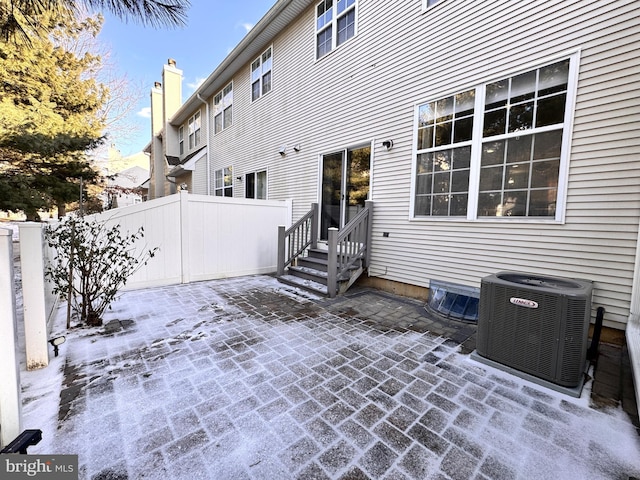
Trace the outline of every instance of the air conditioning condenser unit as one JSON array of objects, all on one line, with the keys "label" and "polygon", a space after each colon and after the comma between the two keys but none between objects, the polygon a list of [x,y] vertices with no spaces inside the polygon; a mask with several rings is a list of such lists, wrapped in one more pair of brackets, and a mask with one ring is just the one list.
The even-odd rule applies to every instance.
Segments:
[{"label": "air conditioning condenser unit", "polygon": [[475,359],[522,372],[543,382],[569,389],[578,389],[578,393],[566,392],[579,397],[585,373],[589,323],[591,316],[592,281],[536,275],[517,272],[500,272],[482,279],[481,286]]}]

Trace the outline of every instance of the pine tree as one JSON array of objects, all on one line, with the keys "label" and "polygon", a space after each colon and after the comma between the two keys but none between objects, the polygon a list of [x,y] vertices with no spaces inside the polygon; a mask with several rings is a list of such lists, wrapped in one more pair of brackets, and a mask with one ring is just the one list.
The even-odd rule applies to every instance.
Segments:
[{"label": "pine tree", "polygon": [[106,10],[125,20],[129,19],[153,26],[179,26],[184,24],[186,16],[186,11],[190,5],[190,0],[36,0],[0,0],[0,38],[6,41],[13,39],[20,39],[27,42],[38,35],[47,34],[46,28],[40,29],[40,19],[43,14],[69,14],[76,15],[78,11],[78,5],[82,5],[91,10]]},{"label": "pine tree", "polygon": [[97,35],[102,21],[94,18],[79,22],[73,16],[48,14],[41,17],[39,25],[49,31],[49,36],[33,38],[29,41],[0,42],[0,145],[0,210],[23,211],[30,220],[37,220],[37,211],[57,206],[63,214],[66,204],[80,197],[79,178],[87,182],[98,180],[98,175],[86,159],[86,152],[101,143],[104,120],[99,113],[108,95],[108,90],[90,75],[100,63],[100,57],[87,53],[79,55],[64,48],[62,40],[88,30]]}]

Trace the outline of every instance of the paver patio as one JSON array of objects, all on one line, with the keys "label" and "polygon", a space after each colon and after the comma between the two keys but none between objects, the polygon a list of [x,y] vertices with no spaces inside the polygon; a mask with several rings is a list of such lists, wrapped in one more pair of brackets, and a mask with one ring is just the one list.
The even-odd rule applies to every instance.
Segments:
[{"label": "paver patio", "polygon": [[[475,328],[469,324],[440,323],[421,312],[420,303],[367,290],[335,300],[323,300],[282,285],[270,276],[253,276],[126,292],[106,316],[106,328],[71,332],[61,354],[49,368],[64,369],[60,385],[44,394],[36,388],[42,374],[25,373],[25,428],[44,428],[44,440],[29,453],[78,453],[82,478],[93,479],[436,479],[624,479],[640,476],[640,435],[620,408],[607,409],[591,407],[588,384],[579,400],[546,389],[470,360]],[[55,402],[57,415],[48,425],[43,418],[46,402]]]}]

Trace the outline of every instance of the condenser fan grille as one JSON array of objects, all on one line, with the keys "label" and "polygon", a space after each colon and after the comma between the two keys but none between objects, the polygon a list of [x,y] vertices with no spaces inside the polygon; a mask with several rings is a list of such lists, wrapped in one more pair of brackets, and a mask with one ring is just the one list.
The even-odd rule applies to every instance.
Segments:
[{"label": "condenser fan grille", "polygon": [[591,282],[553,277],[536,277],[540,282],[526,283],[511,281],[516,278],[533,277],[525,274],[503,272],[482,279],[477,339],[477,353],[496,362],[560,385],[573,387],[580,382],[586,359],[588,326],[590,317]]}]

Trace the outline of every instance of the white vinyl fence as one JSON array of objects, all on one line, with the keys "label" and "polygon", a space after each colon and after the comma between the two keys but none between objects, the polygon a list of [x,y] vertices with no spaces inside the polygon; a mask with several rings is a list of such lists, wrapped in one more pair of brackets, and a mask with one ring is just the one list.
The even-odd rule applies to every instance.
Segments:
[{"label": "white vinyl fence", "polygon": [[[196,195],[181,192],[175,195],[124,208],[112,210],[93,216],[108,226],[119,224],[123,235],[144,229],[144,236],[136,246],[138,252],[159,247],[155,256],[128,280],[126,289],[136,289],[228,277],[276,272],[278,225],[291,226],[292,202],[227,198]],[[31,369],[45,367],[49,362],[48,342],[51,331],[51,319],[57,303],[50,286],[44,277],[44,266],[54,254],[44,242],[44,223],[25,223],[20,225],[20,250],[27,368]],[[14,282],[12,231],[0,228],[0,366],[0,435],[0,448],[17,436],[21,428],[20,384]]]},{"label": "white vinyl fence", "polygon": [[[117,223],[123,235],[136,233],[142,226],[145,236],[134,245],[138,253],[158,247],[155,256],[128,279],[125,289],[129,290],[237,276],[276,272],[278,225],[290,226],[293,202],[226,198],[180,193],[175,195],[86,217],[104,222],[107,229]],[[21,262],[26,354],[28,370],[47,366],[49,359],[48,342],[57,301],[52,292],[52,286],[44,277],[44,267],[55,254],[44,242],[44,224],[36,223],[20,223],[20,254]],[[0,252],[9,269],[12,260],[11,255]],[[6,242],[11,243],[11,236],[8,230]],[[13,278],[13,272],[8,272],[8,278]]]},{"label": "white vinyl fence", "polygon": [[133,233],[143,226],[145,236],[137,244],[138,251],[160,247],[155,256],[129,279],[125,288],[128,290],[229,277],[276,272],[277,258],[277,233],[279,225],[291,225],[292,201],[277,201],[240,199],[190,194],[184,191],[177,194],[136,205],[108,211],[94,216],[97,220],[105,221],[107,227],[119,223],[122,234]]},{"label": "white vinyl fence", "polygon": [[21,431],[21,399],[19,361],[17,348],[18,344],[14,281],[13,260],[12,231],[0,227],[0,448],[4,447],[14,439]]}]

